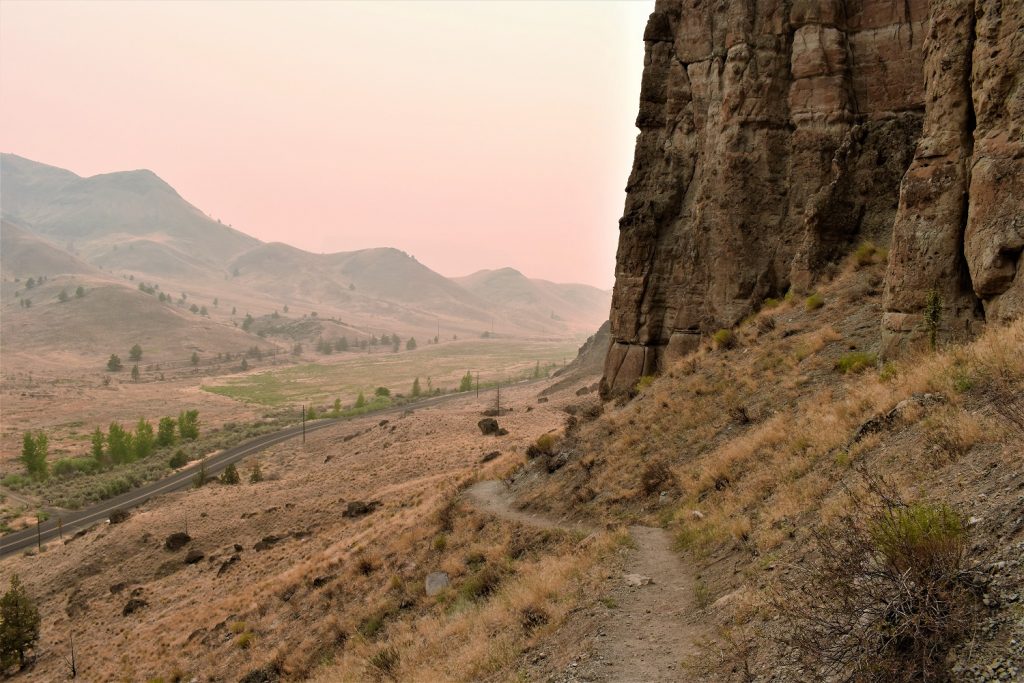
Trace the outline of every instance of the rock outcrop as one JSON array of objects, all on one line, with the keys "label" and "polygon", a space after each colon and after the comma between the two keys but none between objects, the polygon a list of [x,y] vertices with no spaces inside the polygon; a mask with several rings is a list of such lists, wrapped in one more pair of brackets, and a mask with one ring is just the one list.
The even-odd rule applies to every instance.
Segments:
[{"label": "rock outcrop", "polygon": [[1024,105],[1022,3],[978,0],[659,0],[645,30],[646,53],[637,126],[640,130],[622,219],[611,318],[613,340],[605,364],[604,395],[630,389],[639,377],[696,348],[703,334],[735,324],[766,299],[792,288],[806,290],[855,243],[868,238],[892,246],[885,293],[884,348],[894,350],[919,335],[924,291],[940,290],[945,336],[971,334],[986,317],[1011,318],[1024,310],[1022,183]]}]

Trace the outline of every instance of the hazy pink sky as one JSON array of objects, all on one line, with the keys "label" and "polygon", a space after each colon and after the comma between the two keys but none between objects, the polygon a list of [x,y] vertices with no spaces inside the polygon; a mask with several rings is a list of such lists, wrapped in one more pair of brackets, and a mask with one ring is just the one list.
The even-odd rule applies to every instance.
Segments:
[{"label": "hazy pink sky", "polygon": [[510,265],[534,277],[611,286],[617,233],[632,156],[643,51],[642,32],[652,1],[542,2],[179,2],[0,2],[0,149],[87,175],[149,167],[203,211],[265,241],[284,241],[312,251],[342,251],[375,246],[397,246],[446,276]]}]

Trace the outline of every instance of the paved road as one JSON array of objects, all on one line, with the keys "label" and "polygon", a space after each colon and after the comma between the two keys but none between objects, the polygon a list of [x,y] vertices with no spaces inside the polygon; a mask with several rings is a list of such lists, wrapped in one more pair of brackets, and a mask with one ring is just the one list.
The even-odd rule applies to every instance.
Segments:
[{"label": "paved road", "polygon": [[[114,510],[132,508],[140,505],[157,495],[191,487],[193,476],[199,471],[199,462],[167,477],[106,500],[84,509],[53,516],[41,525],[5,535],[0,540],[0,558],[33,547],[40,541],[45,542],[62,534],[67,537],[84,528],[107,519]],[[299,425],[254,438],[205,459],[208,474],[213,475],[224,469],[227,465],[274,445],[301,435],[303,426]],[[460,398],[465,399],[469,394],[446,395],[423,400],[404,406],[385,409],[348,420],[366,417],[375,418],[420,408]],[[306,423],[306,433],[340,423],[343,418],[318,420]]]}]

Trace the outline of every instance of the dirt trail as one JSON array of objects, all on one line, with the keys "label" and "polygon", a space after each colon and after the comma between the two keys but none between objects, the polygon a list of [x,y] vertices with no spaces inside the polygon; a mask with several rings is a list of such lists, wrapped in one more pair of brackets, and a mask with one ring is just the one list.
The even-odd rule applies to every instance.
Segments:
[{"label": "dirt trail", "polygon": [[[670,537],[663,529],[633,525],[629,530],[637,548],[627,558],[623,576],[613,577],[613,586],[608,597],[616,606],[601,617],[592,653],[573,665],[566,680],[633,682],[661,682],[693,680],[682,666],[682,661],[698,654],[697,644],[705,634],[700,627],[689,622],[688,616],[697,609],[694,596],[695,580],[692,572],[672,549]],[[467,490],[468,497],[481,509],[511,521],[548,528],[594,530],[585,525],[557,520],[515,509],[505,486],[498,481],[484,481]],[[626,578],[634,574],[651,580],[646,585],[630,586]]]}]

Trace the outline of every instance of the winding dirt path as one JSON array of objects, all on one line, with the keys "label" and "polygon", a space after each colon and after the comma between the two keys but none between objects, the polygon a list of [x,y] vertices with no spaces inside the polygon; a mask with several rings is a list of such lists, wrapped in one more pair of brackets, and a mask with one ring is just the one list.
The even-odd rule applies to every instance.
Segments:
[{"label": "winding dirt path", "polygon": [[[600,618],[592,653],[579,663],[574,663],[565,680],[632,682],[671,682],[692,680],[691,673],[683,668],[682,661],[698,654],[697,645],[706,634],[700,626],[691,623],[688,616],[697,610],[695,602],[695,577],[672,547],[668,534],[660,528],[633,526],[628,529],[637,547],[628,555],[622,577],[613,577],[612,586],[607,599],[613,607]],[[465,494],[482,510],[518,523],[548,528],[593,531],[594,527],[554,519],[516,509],[504,483],[484,480],[469,488]],[[650,579],[642,585],[630,585],[629,578]]]}]

